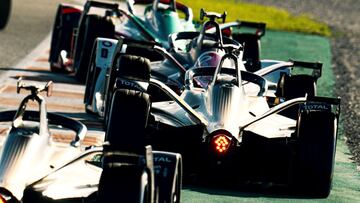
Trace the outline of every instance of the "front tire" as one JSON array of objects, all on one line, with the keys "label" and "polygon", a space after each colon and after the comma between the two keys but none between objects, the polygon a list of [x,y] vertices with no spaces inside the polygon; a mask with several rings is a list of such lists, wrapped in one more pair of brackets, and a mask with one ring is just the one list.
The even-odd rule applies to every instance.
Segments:
[{"label": "front tire", "polygon": [[97,37],[113,38],[115,30],[114,26],[111,22],[100,16],[96,15],[88,15],[85,19],[84,25],[79,25],[79,31],[75,46],[74,65],[75,75],[76,79],[81,82],[85,82],[86,78],[87,71],[89,64],[90,57],[94,43]]}]

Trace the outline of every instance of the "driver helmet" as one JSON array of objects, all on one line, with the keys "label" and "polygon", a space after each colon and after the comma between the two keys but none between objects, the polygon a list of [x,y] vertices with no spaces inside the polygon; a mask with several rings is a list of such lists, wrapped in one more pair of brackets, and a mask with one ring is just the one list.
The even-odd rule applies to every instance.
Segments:
[{"label": "driver helmet", "polygon": [[[218,66],[222,58],[225,54],[225,51],[221,50],[217,50],[219,51],[207,51],[202,53],[198,58],[195,63],[193,68],[197,68],[216,67]],[[211,82],[213,78],[213,76],[198,76],[197,78],[196,76],[196,81],[197,85],[203,88],[208,86]],[[222,66],[228,68],[235,68],[234,60],[226,59],[223,64]],[[240,70],[245,70],[245,68],[241,60],[239,59],[238,63]]]},{"label": "driver helmet", "polygon": [[208,51],[204,52],[199,56],[194,65],[194,68],[203,67],[217,67],[221,59],[225,54],[226,53],[220,50],[218,51]]},{"label": "driver helmet", "polygon": [[[218,51],[208,51],[204,52],[199,56],[194,65],[194,68],[198,68],[203,67],[201,68],[212,67],[217,67],[220,62],[222,57],[224,56],[225,52],[224,52],[220,50]],[[200,76],[196,77],[196,85],[202,88],[204,88],[208,86],[211,83],[213,76]]]}]

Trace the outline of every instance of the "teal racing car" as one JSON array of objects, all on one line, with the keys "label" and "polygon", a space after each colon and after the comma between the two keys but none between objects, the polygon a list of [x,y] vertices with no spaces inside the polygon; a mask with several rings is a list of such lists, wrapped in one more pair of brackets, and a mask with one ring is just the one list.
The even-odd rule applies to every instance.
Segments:
[{"label": "teal racing car", "polygon": [[[76,78],[80,81],[84,82],[86,78],[86,73],[88,66],[90,57],[94,42],[97,37],[117,38],[121,37],[138,40],[154,42],[166,48],[169,48],[168,35],[180,31],[195,31],[195,27],[192,21],[192,9],[174,0],[136,0],[138,1],[129,0],[127,3],[127,10],[121,9],[119,4],[94,1],[87,1],[83,7],[65,4],[60,4],[56,15],[52,37],[50,55],[49,59],[51,70],[56,72],[59,71],[63,72],[74,71]],[[135,5],[144,5],[139,9],[144,9],[143,14],[137,14],[140,12]],[[184,18],[179,17],[179,12],[184,13]]]}]

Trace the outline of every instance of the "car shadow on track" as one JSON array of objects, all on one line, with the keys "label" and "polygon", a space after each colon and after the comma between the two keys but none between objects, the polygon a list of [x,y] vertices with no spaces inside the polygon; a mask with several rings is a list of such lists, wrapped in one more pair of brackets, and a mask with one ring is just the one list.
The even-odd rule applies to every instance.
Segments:
[{"label": "car shadow on track", "polygon": [[68,117],[70,117],[79,121],[86,125],[88,129],[103,131],[103,121],[99,119],[97,115],[85,113],[86,112],[73,113],[75,112],[52,112]]},{"label": "car shadow on track", "polygon": [[[59,75],[57,74],[56,76],[48,74],[38,74],[36,75],[31,75],[21,76],[24,80],[30,80],[40,82],[46,82],[51,80],[52,81],[55,83],[62,83],[79,85],[83,84],[75,80],[75,78],[66,76],[67,75]],[[18,79],[20,76],[13,76],[10,78]]]},{"label": "car shadow on track", "polygon": [[[185,191],[191,192],[200,193],[204,195],[215,196],[213,195],[224,197],[224,198],[229,197],[229,198],[233,197],[250,198],[272,198],[291,199],[296,201],[296,199],[300,200],[309,199],[318,199],[298,194],[295,193],[284,186],[256,185],[241,185],[236,188],[232,188],[219,186],[218,187],[214,186],[203,186],[195,185],[197,186],[191,185],[184,185],[182,189]],[[259,203],[261,200],[259,199]]]},{"label": "car shadow on track", "polygon": [[[3,67],[5,68],[0,68],[0,74],[2,74],[2,72],[11,71],[15,72],[14,76],[10,77],[16,79],[20,76],[24,78],[22,79],[29,80],[30,80],[42,82],[51,80],[56,83],[63,83],[80,85],[81,83],[76,80],[73,74],[61,73],[54,73],[49,70],[32,68],[26,69],[16,68],[10,67]],[[30,74],[24,74],[26,73],[32,73]]]}]

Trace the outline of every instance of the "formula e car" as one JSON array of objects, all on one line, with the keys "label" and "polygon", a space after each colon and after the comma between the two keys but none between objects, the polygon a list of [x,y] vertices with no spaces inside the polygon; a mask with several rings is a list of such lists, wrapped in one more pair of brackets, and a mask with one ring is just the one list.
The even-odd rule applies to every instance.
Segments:
[{"label": "formula e car", "polygon": [[[321,75],[321,63],[293,61],[283,62],[267,61],[270,65],[253,73],[246,70],[241,59],[241,48],[235,46],[217,45],[225,51],[225,55],[204,55],[208,59],[219,59],[215,65],[200,63],[190,68],[185,68],[173,58],[169,57],[176,66],[156,68],[144,57],[134,56],[145,43],[135,46],[128,43],[118,42],[111,67],[106,93],[110,97],[105,114],[107,132],[122,132],[120,124],[125,122],[140,123],[146,118],[146,140],[154,149],[178,152],[183,156],[184,179],[225,180],[225,185],[236,185],[242,182],[268,182],[289,186],[296,192],[327,198],[331,189],[337,131],[337,125],[340,112],[340,98],[325,98],[316,96],[316,81]],[[296,75],[289,69],[301,67],[312,70],[312,75],[301,74]],[[176,93],[169,83],[183,83],[181,91]],[[123,109],[132,112],[132,116],[125,116],[121,113]],[[266,77],[275,75],[276,80],[274,84]],[[151,109],[143,108],[144,104],[151,105]],[[154,49],[161,49],[153,45]]]},{"label": "formula e car", "polygon": [[[111,3],[92,1],[88,0],[85,4],[83,8],[75,6],[64,4],[59,5],[54,25],[49,59],[51,70],[55,71],[59,71],[69,70],[70,66],[75,72],[75,77],[81,81],[85,81],[86,77],[86,73],[94,40],[98,37],[117,38],[121,36],[127,38],[157,42],[160,46],[168,47],[168,35],[175,32],[184,31],[191,31],[196,30],[192,21],[192,10],[184,5],[173,0],[137,0],[135,1],[131,0],[127,1],[128,11],[120,9],[118,3]],[[144,15],[139,15],[133,7],[137,4],[145,5]],[[185,18],[180,18],[178,12],[185,13]]]},{"label": "formula e car", "polygon": [[[57,114],[46,112],[46,100],[39,93],[46,92],[50,97],[52,84],[51,81],[44,86],[27,85],[19,80],[17,87],[17,91],[24,90],[30,91],[29,95],[23,99],[17,111],[8,111],[0,112],[0,123],[12,121],[11,126],[8,130],[0,151],[0,202],[14,202],[21,199],[26,184],[31,182],[51,171],[53,167],[63,164],[63,161],[67,161],[73,158],[80,153],[80,142],[87,132],[87,128],[82,123]],[[73,141],[69,144],[57,145],[53,140],[54,134],[62,134],[64,129],[71,130],[71,134],[75,134]],[[39,106],[39,111],[35,111],[27,110],[30,101],[35,101]],[[51,125],[52,132],[49,131],[49,125]]]},{"label": "formula e car", "polygon": [[4,29],[7,24],[10,14],[11,8],[11,0],[2,0],[0,3],[0,30]]},{"label": "formula e car", "polygon": [[88,150],[75,159],[69,162],[26,187],[22,201],[24,203],[31,203],[35,202],[52,203],[70,202],[77,203],[115,203],[119,202],[163,203],[163,202],[176,203],[180,202],[180,198],[182,183],[182,169],[181,154],[158,151],[152,151],[150,146],[139,148],[142,138],[137,134],[133,134],[135,138],[140,138],[135,145],[129,143],[127,139],[128,134],[116,133],[117,140],[127,144],[134,149],[126,148],[126,150],[118,145],[114,148],[113,144],[97,147]]},{"label": "formula e car", "polygon": [[[220,14],[215,12],[206,12],[203,8],[200,11],[200,19],[202,20],[206,18],[210,19],[202,25],[200,32],[183,32],[171,34],[169,38],[169,42],[171,47],[171,52],[177,60],[187,68],[192,67],[195,63],[200,55],[205,51],[216,48],[220,44],[241,44],[243,48],[243,53],[242,60],[244,61],[246,70],[253,72],[261,69],[261,51],[260,40],[265,34],[266,24],[260,22],[240,21],[225,23],[227,13]],[[217,23],[216,20],[222,20],[222,24]]]},{"label": "formula e car", "polygon": [[[182,184],[182,159],[180,154],[163,151],[152,151],[151,146],[146,146],[145,137],[145,129],[148,117],[144,117],[140,120],[134,116],[134,112],[127,109],[118,108],[118,113],[127,118],[124,122],[117,124],[121,126],[122,131],[106,131],[106,144],[102,147],[94,147],[87,150],[74,159],[55,169],[51,172],[27,186],[23,193],[22,203],[44,202],[43,203],[77,202],[81,203],[85,202],[102,203],[132,202],[151,203],[179,203]],[[150,108],[150,103],[146,103],[146,94],[132,101],[139,104],[138,108],[139,112],[148,112]]]}]

